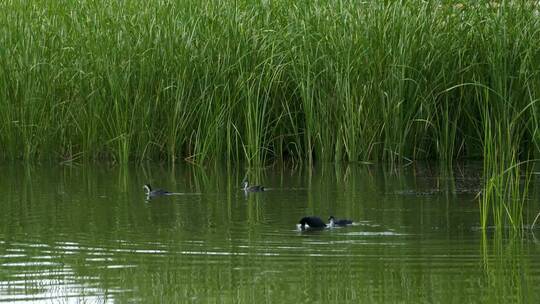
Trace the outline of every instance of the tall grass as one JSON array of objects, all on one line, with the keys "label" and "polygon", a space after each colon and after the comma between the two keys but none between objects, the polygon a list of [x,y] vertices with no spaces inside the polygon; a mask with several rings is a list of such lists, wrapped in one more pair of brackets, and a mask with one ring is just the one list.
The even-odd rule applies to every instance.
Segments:
[{"label": "tall grass", "polygon": [[[447,164],[460,157],[491,159],[490,149],[513,149],[516,159],[528,158],[530,151],[539,151],[538,108],[540,52],[536,44],[540,19],[537,4],[508,2],[448,4],[444,1],[370,2],[318,0],[295,5],[285,1],[150,1],[130,0],[111,3],[90,1],[32,1],[8,0],[1,3],[0,95],[1,101],[0,127],[1,157],[13,159],[112,159],[120,162],[148,159],[186,160],[199,163],[211,160],[247,161],[255,165],[282,158],[300,160],[381,160],[396,163],[410,159],[436,158]],[[512,142],[492,137],[498,130],[507,132]]]},{"label": "tall grass", "polygon": [[512,224],[520,212],[506,207],[513,200],[524,201],[519,162],[540,156],[539,108],[540,84],[540,15],[537,1],[454,2],[444,1],[376,1],[370,2],[321,0],[293,3],[284,0],[266,1],[245,0],[231,1],[140,0],[112,1],[4,0],[0,5],[0,158],[9,159],[113,160],[122,163],[152,159],[201,163],[211,160],[244,161],[255,166],[281,159],[312,162],[316,160],[341,161],[380,160],[395,164],[413,159],[437,159],[449,167],[456,158],[483,158],[486,187],[482,197],[483,223],[488,226],[488,211],[498,220],[506,216]]}]

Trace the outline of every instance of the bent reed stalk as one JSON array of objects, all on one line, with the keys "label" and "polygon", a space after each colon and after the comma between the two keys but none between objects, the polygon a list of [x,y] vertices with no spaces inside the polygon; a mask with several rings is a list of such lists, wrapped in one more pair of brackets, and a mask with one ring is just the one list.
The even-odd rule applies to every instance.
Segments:
[{"label": "bent reed stalk", "polygon": [[[236,1],[132,0],[110,2],[46,0],[34,1],[4,0],[0,8],[0,158],[15,159],[113,160],[122,163],[152,159],[184,160],[198,164],[210,160],[245,161],[256,166],[272,160],[386,161],[394,165],[413,159],[437,159],[449,167],[456,158],[483,158],[486,182],[482,203],[485,211],[494,196],[503,201],[521,194],[519,170],[509,175],[507,168],[519,168],[518,162],[540,154],[539,110],[540,82],[540,13],[537,1],[450,2],[446,1],[408,1],[372,2],[319,0],[293,4],[284,0],[267,1],[241,0]],[[494,207],[495,218],[502,216],[499,207]]]}]

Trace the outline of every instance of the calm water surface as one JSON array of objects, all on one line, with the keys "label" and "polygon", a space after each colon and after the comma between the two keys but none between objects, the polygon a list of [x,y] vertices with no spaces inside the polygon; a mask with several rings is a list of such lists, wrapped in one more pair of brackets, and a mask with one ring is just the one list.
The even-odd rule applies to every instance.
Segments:
[{"label": "calm water surface", "polygon": [[[152,166],[131,168],[36,166],[5,166],[0,166],[0,301],[46,303],[126,303],[218,303],[479,303],[540,303],[540,243],[530,230],[520,239],[496,238],[479,230],[478,202],[474,198],[479,190],[478,167],[466,167],[448,175],[426,165],[391,171],[372,166],[324,166],[315,168],[247,170],[241,169]],[[354,219],[355,226],[307,232],[298,231],[296,224],[303,215],[317,215],[325,219],[330,215]],[[146,201],[142,185],[147,183],[183,194]],[[239,188],[245,176],[270,188],[268,192],[245,195]],[[537,194],[533,194],[527,214],[528,223],[540,207]]]}]

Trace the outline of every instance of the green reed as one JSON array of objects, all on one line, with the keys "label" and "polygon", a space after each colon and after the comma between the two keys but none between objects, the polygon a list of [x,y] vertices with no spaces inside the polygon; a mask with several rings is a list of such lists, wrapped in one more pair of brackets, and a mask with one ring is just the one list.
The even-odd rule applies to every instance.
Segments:
[{"label": "green reed", "polygon": [[485,13],[494,16],[492,20],[483,22],[486,34],[478,33],[477,43],[481,44],[486,42],[492,47],[484,49],[482,53],[487,59],[478,76],[480,81],[476,80],[475,87],[479,116],[478,122],[482,124],[483,140],[484,175],[486,183],[481,203],[482,225],[487,226],[487,213],[492,211],[494,224],[498,227],[509,226],[516,230],[523,228],[522,210],[527,196],[529,181],[531,177],[528,167],[522,164],[521,160],[532,159],[535,148],[533,135],[539,127],[534,118],[538,110],[537,101],[534,91],[538,83],[537,71],[526,67],[532,63],[537,52],[526,41],[527,37],[538,34],[538,30],[526,27],[537,22],[535,13],[529,13],[529,8],[507,4],[497,9]]},{"label": "green reed", "polygon": [[[148,159],[186,160],[199,163],[214,159],[223,159],[261,164],[274,159],[290,158],[298,160],[382,160],[396,163],[410,159],[436,158],[447,164],[457,157],[485,157],[486,116],[482,109],[493,102],[518,113],[538,97],[538,52],[533,38],[538,37],[538,8],[530,4],[497,6],[470,4],[450,5],[443,1],[375,4],[371,3],[316,1],[294,6],[285,1],[259,2],[245,0],[232,3],[171,1],[144,3],[136,0],[96,4],[90,1],[40,1],[29,3],[13,0],[3,2],[0,21],[6,30],[2,32],[0,88],[2,107],[0,134],[3,158],[113,159],[119,162]],[[522,116],[531,122],[514,146],[520,154],[529,149],[538,149],[538,107],[531,106]],[[496,93],[479,96],[478,89],[463,84],[481,85]],[[496,109],[498,115],[489,119],[511,118],[505,109]],[[494,102],[492,95],[503,96]]]}]

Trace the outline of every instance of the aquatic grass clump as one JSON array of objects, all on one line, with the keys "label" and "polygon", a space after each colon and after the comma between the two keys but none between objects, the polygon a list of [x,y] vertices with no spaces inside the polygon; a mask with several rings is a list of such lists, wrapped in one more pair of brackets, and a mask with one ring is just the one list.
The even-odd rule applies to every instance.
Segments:
[{"label": "aquatic grass clump", "polygon": [[496,10],[487,10],[486,15],[490,14],[495,17],[483,22],[485,33],[477,33],[477,42],[482,45],[486,40],[491,47],[483,50],[486,61],[481,68],[484,72],[474,86],[476,93],[479,117],[478,121],[482,124],[482,138],[485,186],[481,203],[482,226],[487,227],[487,213],[492,212],[494,224],[498,227],[511,226],[515,231],[523,229],[523,207],[527,195],[531,173],[527,168],[523,179],[522,168],[522,159],[527,166],[527,160],[534,158],[534,147],[528,144],[533,140],[532,135],[538,127],[533,117],[538,110],[538,97],[529,93],[538,83],[538,70],[529,68],[531,54],[537,53],[536,49],[526,41],[529,36],[538,34],[538,30],[529,28],[528,24],[538,24],[537,13],[531,12],[524,6],[517,6],[507,3]]}]

